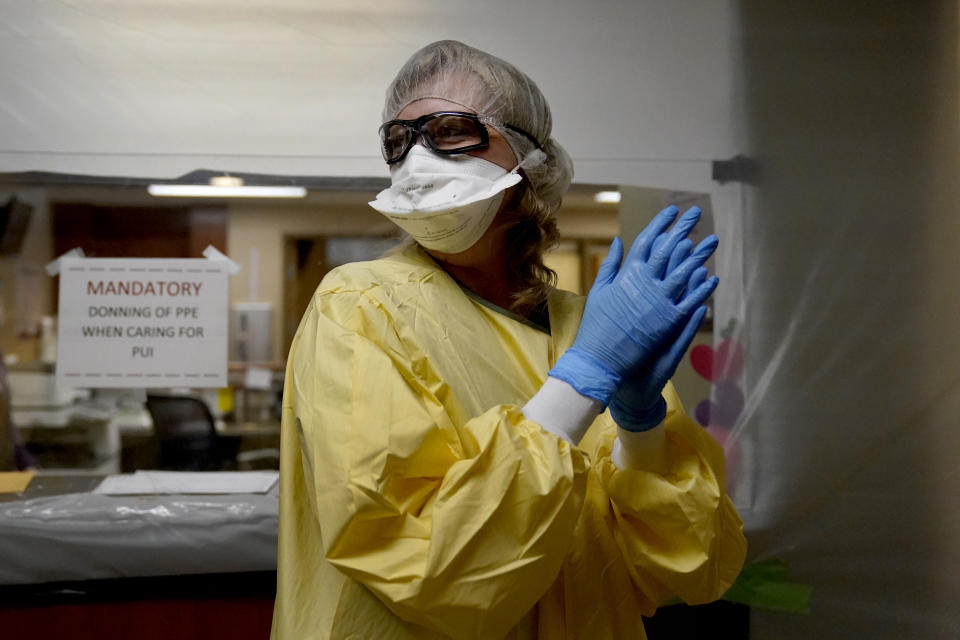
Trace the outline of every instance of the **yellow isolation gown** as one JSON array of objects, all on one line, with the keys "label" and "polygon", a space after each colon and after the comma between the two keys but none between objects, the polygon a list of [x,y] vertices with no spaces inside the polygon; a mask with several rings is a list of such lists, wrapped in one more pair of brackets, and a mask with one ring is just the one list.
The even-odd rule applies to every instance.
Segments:
[{"label": "yellow isolation gown", "polygon": [[575,638],[645,638],[641,618],[674,595],[691,604],[715,600],[734,581],[742,565],[746,547],[740,519],[724,491],[722,449],[683,411],[671,385],[664,392],[669,405],[662,436],[645,456],[649,468],[619,470],[609,457],[618,431],[607,411],[598,417],[576,448],[524,417],[521,407],[538,391],[552,365],[575,338],[585,298],[558,290],[549,299],[550,334],[473,298],[416,246],[376,261],[346,265],[329,273],[317,290],[294,339],[287,368],[282,413],[278,591],[271,634],[274,639]]}]

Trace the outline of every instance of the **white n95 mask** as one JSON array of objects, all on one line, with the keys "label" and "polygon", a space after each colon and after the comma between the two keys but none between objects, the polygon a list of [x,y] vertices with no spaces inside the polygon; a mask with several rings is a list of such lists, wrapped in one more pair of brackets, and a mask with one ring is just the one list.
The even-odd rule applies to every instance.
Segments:
[{"label": "white n95 mask", "polygon": [[403,161],[391,168],[391,187],[380,192],[370,205],[408,233],[420,244],[426,248],[446,253],[459,253],[473,246],[488,229],[501,205],[505,190],[521,181],[522,177],[518,172],[519,166],[510,172],[492,162],[470,155],[441,156],[418,144],[412,147]]}]

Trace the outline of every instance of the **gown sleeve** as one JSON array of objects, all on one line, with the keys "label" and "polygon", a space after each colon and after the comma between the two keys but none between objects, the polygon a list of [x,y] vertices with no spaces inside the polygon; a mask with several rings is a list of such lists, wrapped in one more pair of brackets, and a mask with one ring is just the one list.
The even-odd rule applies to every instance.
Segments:
[{"label": "gown sleeve", "polygon": [[402,338],[383,303],[364,292],[342,291],[315,297],[299,329],[292,354],[292,390],[305,474],[320,528],[325,557],[343,573],[367,587],[398,617],[457,638],[500,638],[530,610],[554,582],[570,549],[586,488],[588,461],[585,454],[527,419],[516,405],[500,405],[458,424],[450,416],[451,393],[417,344],[405,333]]},{"label": "gown sleeve", "polygon": [[594,544],[577,549],[568,567],[573,582],[591,573],[598,562],[611,567],[604,584],[611,597],[648,616],[660,605],[676,596],[688,604],[700,604],[719,599],[740,573],[747,548],[740,518],[725,490],[723,449],[695,422],[685,414],[672,384],[663,391],[668,407],[665,422],[651,433],[645,450],[632,457],[638,468],[619,468],[610,457],[616,438],[616,427],[605,413],[589,430],[579,445],[592,459],[586,499],[576,535],[594,540]]}]

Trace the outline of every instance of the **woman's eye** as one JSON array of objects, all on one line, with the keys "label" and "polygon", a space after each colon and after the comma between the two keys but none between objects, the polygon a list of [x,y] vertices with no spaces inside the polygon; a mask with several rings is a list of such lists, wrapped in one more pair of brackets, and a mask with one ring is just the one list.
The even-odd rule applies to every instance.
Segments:
[{"label": "woman's eye", "polygon": [[459,127],[451,126],[446,126],[441,129],[439,135],[442,137],[459,137],[464,136],[469,134],[465,129]]},{"label": "woman's eye", "polygon": [[396,151],[403,148],[406,142],[407,138],[404,132],[399,132],[396,134],[387,136],[384,140],[384,147],[389,151]]}]

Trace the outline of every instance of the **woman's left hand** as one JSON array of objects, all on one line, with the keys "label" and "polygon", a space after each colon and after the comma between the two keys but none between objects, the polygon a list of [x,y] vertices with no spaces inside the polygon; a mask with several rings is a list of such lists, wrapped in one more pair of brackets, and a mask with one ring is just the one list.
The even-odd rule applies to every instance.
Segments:
[{"label": "woman's left hand", "polygon": [[[653,359],[625,381],[611,399],[610,408],[611,415],[619,426],[630,431],[645,431],[655,427],[663,421],[666,413],[666,403],[661,394],[664,387],[674,374],[679,364],[690,345],[706,313],[706,306],[701,306],[693,314],[678,337]],[[706,268],[701,267],[691,275],[687,288],[693,290],[705,281],[707,273]]]}]

